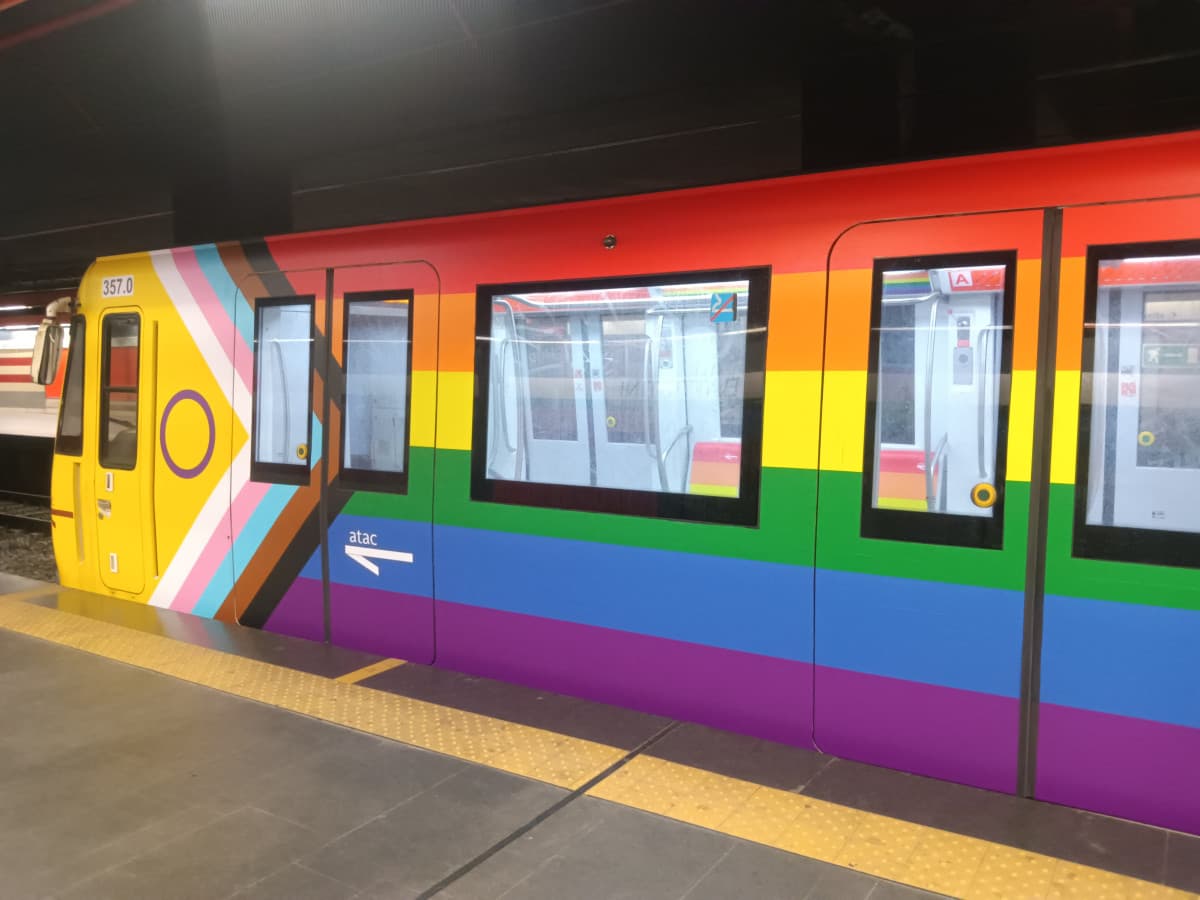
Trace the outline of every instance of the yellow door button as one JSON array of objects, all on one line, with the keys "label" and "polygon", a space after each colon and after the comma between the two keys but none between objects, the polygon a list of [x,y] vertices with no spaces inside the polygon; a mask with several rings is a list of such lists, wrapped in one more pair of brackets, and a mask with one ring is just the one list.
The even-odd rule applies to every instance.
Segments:
[{"label": "yellow door button", "polygon": [[296,455],[298,459],[303,460],[307,459],[308,453],[308,448],[306,444],[301,444],[296,446]]},{"label": "yellow door button", "polygon": [[997,492],[993,485],[984,481],[975,485],[971,491],[971,500],[979,508],[989,508],[993,506],[997,499]]},{"label": "yellow door button", "polygon": [[615,428],[617,424],[617,421],[615,417],[610,415],[606,419],[606,424],[608,428]]},{"label": "yellow door button", "polygon": [[1144,447],[1152,446],[1156,442],[1156,437],[1154,433],[1150,431],[1141,431],[1138,435],[1137,439],[1139,444]]}]

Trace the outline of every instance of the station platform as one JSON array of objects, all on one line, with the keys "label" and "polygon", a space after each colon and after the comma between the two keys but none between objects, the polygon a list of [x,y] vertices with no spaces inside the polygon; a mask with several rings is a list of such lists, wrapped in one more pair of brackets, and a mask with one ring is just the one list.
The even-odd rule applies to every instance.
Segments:
[{"label": "station platform", "polygon": [[215,622],[0,574],[0,736],[5,764],[0,772],[0,897],[125,898],[556,898],[910,898],[941,895],[976,898],[1185,898],[1200,893],[1200,838],[1043,803],[921,778],[658,717]]}]

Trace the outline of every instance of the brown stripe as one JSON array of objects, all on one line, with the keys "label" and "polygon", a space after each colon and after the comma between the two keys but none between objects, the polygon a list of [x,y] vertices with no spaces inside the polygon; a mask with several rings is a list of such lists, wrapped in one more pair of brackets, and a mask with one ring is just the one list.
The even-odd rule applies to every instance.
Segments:
[{"label": "brown stripe", "polygon": [[51,508],[50,512],[52,516],[58,516],[68,518],[73,518],[73,511],[54,509],[56,508]]}]

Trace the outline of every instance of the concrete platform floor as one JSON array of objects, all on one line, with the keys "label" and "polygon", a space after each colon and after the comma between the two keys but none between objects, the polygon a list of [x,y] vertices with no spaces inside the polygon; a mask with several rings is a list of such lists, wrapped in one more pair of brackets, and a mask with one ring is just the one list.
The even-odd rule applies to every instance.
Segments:
[{"label": "concrete platform floor", "polygon": [[895,898],[934,896],[876,878],[586,796],[569,797],[567,790],[348,729],[27,637],[0,631],[0,756],[0,896],[8,898],[277,898],[327,900],[432,896],[451,898],[726,898],[730,897]]},{"label": "concrete platform floor", "polygon": [[447,898],[891,898],[936,896],[920,888],[971,898],[1185,898],[1200,890],[1200,838],[1052,805],[926,779],[608,706],[233,626],[0,574],[0,898],[442,897]]}]

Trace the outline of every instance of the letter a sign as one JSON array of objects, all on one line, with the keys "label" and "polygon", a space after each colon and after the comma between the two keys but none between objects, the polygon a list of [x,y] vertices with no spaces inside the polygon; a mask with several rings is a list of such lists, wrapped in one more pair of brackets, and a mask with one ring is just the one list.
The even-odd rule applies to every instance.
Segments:
[{"label": "letter a sign", "polygon": [[973,285],[972,271],[968,269],[959,269],[950,271],[950,281],[952,290],[959,290],[970,289]]}]

